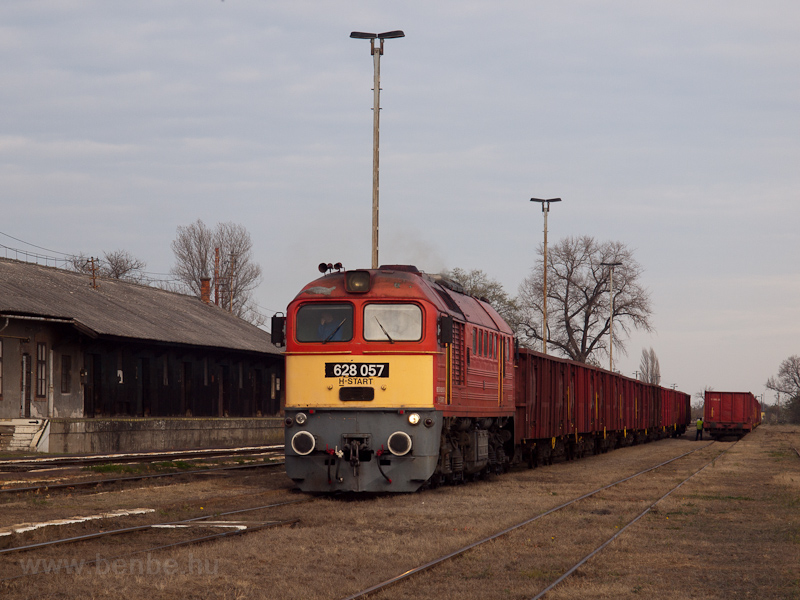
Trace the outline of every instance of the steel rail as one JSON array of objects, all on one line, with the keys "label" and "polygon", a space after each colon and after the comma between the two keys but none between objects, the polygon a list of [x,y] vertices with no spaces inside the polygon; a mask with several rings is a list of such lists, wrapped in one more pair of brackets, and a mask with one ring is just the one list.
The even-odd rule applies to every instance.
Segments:
[{"label": "steel rail", "polygon": [[590,559],[599,553],[631,526],[637,522],[655,507],[659,503],[685,484],[687,482],[716,461],[721,456],[730,450],[736,444],[733,444],[704,465],[650,505],[643,511],[629,522],[602,544],[575,564],[556,580],[530,600],[538,600],[554,589],[558,584],[562,582]]},{"label": "steel rail", "polygon": [[177,476],[184,475],[194,475],[213,474],[223,471],[229,471],[233,470],[272,467],[283,465],[284,460],[268,463],[259,463],[244,465],[235,465],[224,467],[178,471],[167,473],[146,474],[112,478],[85,480],[85,481],[50,484],[44,484],[35,486],[0,488],[0,494],[16,492],[32,492],[85,487],[94,487],[107,484]]},{"label": "steel rail", "polygon": [[178,521],[150,524],[105,531],[54,540],[9,548],[0,549],[0,556],[13,553],[21,552],[60,545],[95,539],[103,537],[136,532],[154,528],[169,526],[177,526],[209,519],[267,509],[292,504],[309,502],[313,499],[303,498],[301,499],[287,501],[221,513],[216,513]]},{"label": "steel rail", "polygon": [[[200,543],[216,539],[236,536],[269,528],[298,524],[299,519],[291,519],[289,520],[270,522],[240,530],[227,531],[155,547],[145,549],[125,554],[118,555],[111,557],[103,557],[81,563],[81,568],[99,563],[101,561],[115,561],[119,559],[170,548]],[[31,576],[47,574],[53,574],[48,571],[40,571],[42,572],[25,573],[11,577],[0,579],[0,582],[6,582]],[[60,571],[55,571],[56,575]]]},{"label": "steel rail", "polygon": [[162,460],[247,455],[283,450],[284,444],[264,446],[252,446],[236,448],[221,448],[182,450],[166,452],[144,452],[88,455],[84,456],[54,456],[0,460],[0,471],[9,468],[47,468],[102,463],[114,463],[135,462],[143,460],[154,461]]},{"label": "steel rail", "polygon": [[700,450],[707,448],[716,442],[710,443],[675,457],[656,465],[596,489],[507,528],[459,549],[370,587],[345,598],[342,600],[354,600],[362,598],[429,569],[463,554],[477,547],[494,540],[580,501],[595,495],[610,488],[655,470]]}]

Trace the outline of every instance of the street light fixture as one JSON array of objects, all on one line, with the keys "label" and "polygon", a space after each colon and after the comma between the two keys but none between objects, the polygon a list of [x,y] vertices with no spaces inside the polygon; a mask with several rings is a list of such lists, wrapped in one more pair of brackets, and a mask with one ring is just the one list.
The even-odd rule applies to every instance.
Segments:
[{"label": "street light fixture", "polygon": [[[404,38],[404,33],[401,29],[382,33],[351,32],[350,37],[356,39],[369,39],[374,65],[374,82],[373,89],[374,93],[373,120],[373,183],[372,206],[372,269],[378,269],[378,261],[379,197],[379,132],[380,98],[380,57],[384,51],[384,39]],[[380,39],[380,45],[376,48],[375,39]]]},{"label": "street light fixture", "polygon": [[609,370],[613,372],[613,327],[614,307],[613,284],[613,275],[615,267],[623,264],[620,262],[601,262],[600,265],[610,267],[610,338],[609,357],[610,363]]},{"label": "street light fixture", "polygon": [[542,341],[542,352],[546,355],[547,321],[547,234],[547,217],[551,202],[560,202],[562,198],[544,199],[531,198],[530,201],[542,203],[542,211],[544,215],[544,265],[543,272],[544,276],[543,283],[543,318]]}]

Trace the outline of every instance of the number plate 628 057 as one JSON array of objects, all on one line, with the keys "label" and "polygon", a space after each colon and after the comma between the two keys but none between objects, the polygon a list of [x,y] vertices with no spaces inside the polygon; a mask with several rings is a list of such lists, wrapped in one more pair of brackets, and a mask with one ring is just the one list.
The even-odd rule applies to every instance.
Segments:
[{"label": "number plate 628 057", "polygon": [[389,377],[389,363],[325,363],[325,377],[370,377],[385,378]]}]

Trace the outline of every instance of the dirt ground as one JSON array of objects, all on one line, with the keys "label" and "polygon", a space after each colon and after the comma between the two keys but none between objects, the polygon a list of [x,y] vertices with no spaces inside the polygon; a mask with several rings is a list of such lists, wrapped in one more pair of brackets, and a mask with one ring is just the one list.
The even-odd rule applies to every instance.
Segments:
[{"label": "dirt ground", "polygon": [[[92,566],[0,582],[0,595],[8,600],[36,596],[64,598],[224,598],[335,599],[347,596],[561,504],[574,497],[683,452],[703,447],[687,458],[528,525],[413,579],[376,594],[374,598],[435,598],[440,599],[531,598],[695,470],[709,464],[546,596],[555,599],[667,597],[674,598],[800,598],[800,457],[792,448],[800,448],[800,427],[763,426],[737,443],[694,442],[690,435],[533,470],[519,470],[486,482],[413,494],[356,499],[318,498],[311,503],[278,508],[268,516],[275,519],[301,518],[298,526],[255,532],[239,538],[115,559],[104,555]],[[63,549],[63,561],[87,559],[76,546]],[[146,496],[136,498],[136,506],[147,506]]]}]

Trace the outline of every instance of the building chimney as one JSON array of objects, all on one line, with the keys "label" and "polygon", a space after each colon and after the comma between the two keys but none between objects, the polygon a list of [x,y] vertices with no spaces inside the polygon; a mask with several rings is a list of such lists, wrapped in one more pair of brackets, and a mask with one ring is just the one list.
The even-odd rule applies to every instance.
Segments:
[{"label": "building chimney", "polygon": [[210,286],[210,277],[200,277],[201,287],[201,298],[202,302],[206,304],[210,304],[210,293],[211,295]]}]

